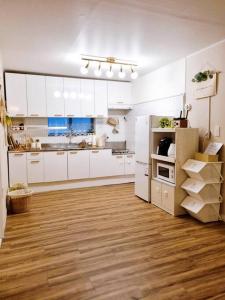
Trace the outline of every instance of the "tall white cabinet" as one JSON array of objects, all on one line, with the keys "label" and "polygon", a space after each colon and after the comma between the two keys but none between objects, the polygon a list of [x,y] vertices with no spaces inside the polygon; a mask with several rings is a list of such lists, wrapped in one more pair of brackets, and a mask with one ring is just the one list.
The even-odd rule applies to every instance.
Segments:
[{"label": "tall white cabinet", "polygon": [[6,86],[7,110],[10,116],[15,117],[23,117],[27,116],[27,105],[26,76],[25,74],[7,73],[5,74]]},{"label": "tall white cabinet", "polygon": [[46,114],[46,91],[45,80],[45,76],[33,75],[26,75],[27,91],[27,103],[28,107],[27,116],[30,117],[38,117],[45,116]]},{"label": "tall white cabinet", "polygon": [[59,77],[46,76],[46,87],[47,107],[47,115],[50,117],[63,117],[65,113],[64,110],[64,106],[63,87],[63,78]]},{"label": "tall white cabinet", "polygon": [[65,116],[68,117],[81,117],[81,100],[80,96],[81,92],[81,88],[80,79],[76,78],[64,78],[64,90],[63,94],[65,103]]}]

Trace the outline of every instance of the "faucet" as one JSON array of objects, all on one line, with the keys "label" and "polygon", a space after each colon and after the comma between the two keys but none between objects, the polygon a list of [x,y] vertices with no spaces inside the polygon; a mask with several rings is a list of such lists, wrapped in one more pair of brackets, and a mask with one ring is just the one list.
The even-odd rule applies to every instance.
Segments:
[{"label": "faucet", "polygon": [[73,129],[70,129],[68,133],[66,135],[67,138],[69,138],[69,144],[71,144],[72,137],[75,136],[76,136],[73,131]]}]

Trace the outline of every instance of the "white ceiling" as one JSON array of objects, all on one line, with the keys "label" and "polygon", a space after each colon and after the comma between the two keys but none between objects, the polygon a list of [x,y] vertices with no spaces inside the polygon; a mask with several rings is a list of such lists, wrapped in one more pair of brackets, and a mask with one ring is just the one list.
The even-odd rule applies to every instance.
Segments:
[{"label": "white ceiling", "polygon": [[85,54],[101,56],[115,56],[121,59],[136,61],[140,66],[140,73],[144,74],[159,67],[225,38],[225,0],[219,0],[81,0],[0,0],[0,51],[2,52],[4,69],[8,69],[57,74],[80,76],[80,62],[76,59],[81,54]]}]

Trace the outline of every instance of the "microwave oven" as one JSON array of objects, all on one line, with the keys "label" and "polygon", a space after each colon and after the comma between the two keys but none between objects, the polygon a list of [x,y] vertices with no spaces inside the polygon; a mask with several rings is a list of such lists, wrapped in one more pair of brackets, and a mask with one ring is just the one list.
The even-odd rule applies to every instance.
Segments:
[{"label": "microwave oven", "polygon": [[171,183],[175,183],[175,166],[173,165],[168,164],[164,163],[159,163],[158,161],[157,166],[157,178],[163,180],[164,180]]}]

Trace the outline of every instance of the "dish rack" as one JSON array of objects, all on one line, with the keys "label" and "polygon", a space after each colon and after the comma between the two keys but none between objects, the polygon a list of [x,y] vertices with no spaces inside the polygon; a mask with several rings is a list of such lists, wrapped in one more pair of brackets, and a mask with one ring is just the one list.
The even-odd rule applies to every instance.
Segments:
[{"label": "dish rack", "polygon": [[220,193],[221,185],[223,178],[221,174],[222,162],[204,162],[192,159],[188,159],[182,167],[182,168],[190,177],[183,183],[181,187],[186,191],[188,195],[180,205],[187,210],[190,215],[201,221],[205,223],[209,222],[218,221],[220,218],[219,212],[220,210],[220,204],[222,201],[222,197]]}]

